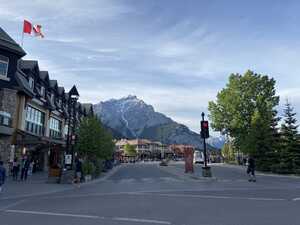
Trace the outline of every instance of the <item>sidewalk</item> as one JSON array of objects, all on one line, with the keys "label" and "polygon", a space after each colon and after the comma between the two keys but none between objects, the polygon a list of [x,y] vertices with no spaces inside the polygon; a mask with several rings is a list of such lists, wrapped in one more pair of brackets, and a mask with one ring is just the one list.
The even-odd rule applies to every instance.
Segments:
[{"label": "sidewalk", "polygon": [[[12,177],[8,177],[4,186],[3,185],[3,190],[0,194],[0,201],[3,200],[8,199],[23,198],[42,195],[55,193],[64,191],[78,188],[71,184],[59,184],[47,183],[48,177],[48,173],[40,172],[28,177],[27,181],[12,181]],[[81,186],[91,185],[101,181],[105,180],[119,170],[123,166],[117,166],[105,173],[102,173],[99,178],[98,178],[86,183],[82,183]]]}]

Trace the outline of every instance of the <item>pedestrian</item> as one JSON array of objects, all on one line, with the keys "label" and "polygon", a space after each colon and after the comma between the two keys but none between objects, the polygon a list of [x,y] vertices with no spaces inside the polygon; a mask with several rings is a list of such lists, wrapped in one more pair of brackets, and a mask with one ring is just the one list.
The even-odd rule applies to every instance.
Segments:
[{"label": "pedestrian", "polygon": [[247,173],[249,177],[249,182],[256,182],[255,171],[255,162],[254,158],[250,156],[248,159],[248,162]]},{"label": "pedestrian", "polygon": [[15,157],[13,163],[13,170],[12,168],[13,172],[13,180],[17,181],[18,179],[18,175],[20,167],[20,165],[18,161],[17,157]]},{"label": "pedestrian", "polygon": [[75,161],[75,180],[74,180],[78,187],[80,187],[80,185],[82,174],[82,163],[80,158],[76,158]]},{"label": "pedestrian", "polygon": [[28,172],[30,164],[30,161],[28,157],[26,155],[22,160],[22,167],[21,174],[21,178],[22,182],[24,180],[26,181],[28,176]]},{"label": "pedestrian", "polygon": [[2,186],[4,185],[6,177],[6,170],[3,165],[3,161],[0,161],[0,194],[2,191]]}]

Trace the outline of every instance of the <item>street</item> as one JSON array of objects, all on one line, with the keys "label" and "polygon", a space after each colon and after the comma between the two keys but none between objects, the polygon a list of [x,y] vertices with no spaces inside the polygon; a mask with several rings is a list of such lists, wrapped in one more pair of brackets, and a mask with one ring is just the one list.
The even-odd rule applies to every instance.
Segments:
[{"label": "street", "polygon": [[[11,198],[0,197],[0,225],[18,225],[22,224],[43,225],[53,224],[58,225],[113,225],[117,224],[124,225],[162,224],[187,225],[253,225],[260,224],[267,225],[300,224],[300,178],[271,175],[257,175],[257,183],[248,183],[244,168],[222,165],[216,165],[212,166],[214,178],[210,179],[196,178],[185,176],[181,176],[179,172],[183,169],[183,164],[175,163],[165,167],[159,167],[158,163],[137,163],[123,165],[114,173],[106,179],[76,189],[60,191],[56,193],[35,196]],[[201,165],[196,165],[195,174],[201,174]]]}]

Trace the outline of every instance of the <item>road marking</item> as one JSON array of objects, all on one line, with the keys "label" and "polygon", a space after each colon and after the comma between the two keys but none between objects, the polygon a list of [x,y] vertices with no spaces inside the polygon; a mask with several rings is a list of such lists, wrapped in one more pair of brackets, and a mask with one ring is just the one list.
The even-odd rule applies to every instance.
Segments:
[{"label": "road marking", "polygon": [[292,199],[294,201],[300,201],[300,197]]},{"label": "road marking", "polygon": [[122,217],[115,217],[111,218],[107,217],[102,217],[94,215],[87,215],[77,214],[59,213],[49,212],[37,211],[17,210],[5,210],[5,212],[10,213],[18,213],[23,214],[40,215],[53,216],[70,217],[80,218],[91,219],[97,219],[108,220],[132,222],[142,223],[157,224],[162,224],[171,225],[172,223],[168,221],[155,220],[149,219],[130,218]]},{"label": "road marking", "polygon": [[172,223],[168,221],[153,220],[147,219],[130,218],[119,217],[116,217],[112,218],[112,220],[121,221],[126,221],[133,222],[144,223],[159,224],[164,224],[171,225]]},{"label": "road marking", "polygon": [[10,208],[18,205],[26,201],[25,199],[21,200],[20,200],[16,202],[12,203],[1,208],[0,207],[0,211],[4,211]]},{"label": "road marking", "polygon": [[42,215],[55,216],[72,217],[81,218],[98,219],[103,219],[105,218],[97,216],[91,215],[87,215],[75,214],[57,213],[49,212],[35,211],[17,210],[5,210],[5,212],[12,213],[28,214],[37,215]]},{"label": "road marking", "polygon": [[277,198],[265,198],[243,197],[227,196],[223,196],[205,195],[199,195],[181,194],[168,194],[150,193],[134,193],[134,195],[150,195],[154,196],[173,197],[179,197],[194,198],[198,198],[217,199],[230,199],[243,200],[247,200],[266,201],[283,201],[287,199]]}]

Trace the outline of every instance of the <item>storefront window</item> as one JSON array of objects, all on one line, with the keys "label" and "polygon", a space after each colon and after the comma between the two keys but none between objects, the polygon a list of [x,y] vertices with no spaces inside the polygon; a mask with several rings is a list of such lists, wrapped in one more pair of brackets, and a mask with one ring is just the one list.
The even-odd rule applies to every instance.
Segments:
[{"label": "storefront window", "polygon": [[30,106],[27,106],[26,114],[26,118],[25,127],[26,131],[36,134],[41,136],[44,135],[44,127],[45,117],[45,113],[42,112]]},{"label": "storefront window", "polygon": [[61,129],[62,131],[62,122],[59,120],[53,117],[50,117],[50,137],[55,138],[61,138],[62,136]]}]

